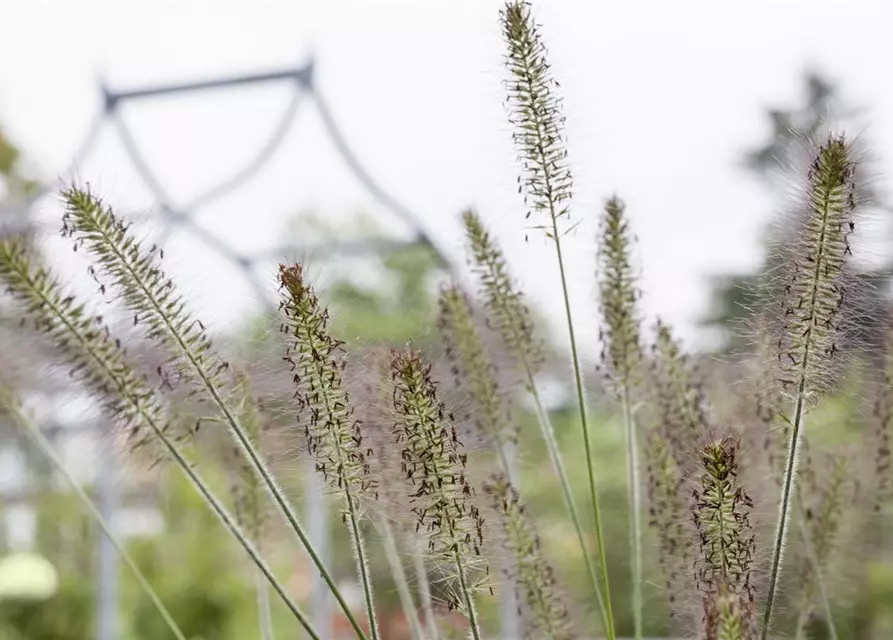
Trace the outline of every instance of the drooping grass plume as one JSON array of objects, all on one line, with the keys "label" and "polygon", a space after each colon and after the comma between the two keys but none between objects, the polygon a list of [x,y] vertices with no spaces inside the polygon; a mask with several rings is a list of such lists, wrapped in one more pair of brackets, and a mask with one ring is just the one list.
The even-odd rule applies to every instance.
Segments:
[{"label": "drooping grass plume", "polygon": [[287,594],[255,547],[238,525],[235,519],[181,451],[163,418],[161,406],[155,394],[148,386],[145,376],[138,375],[126,359],[119,341],[114,339],[100,317],[89,314],[84,305],[63,291],[58,279],[45,268],[33,265],[21,246],[14,241],[0,241],[0,277],[38,330],[47,336],[71,368],[71,373],[102,401],[104,409],[128,435],[129,442],[135,447],[147,442],[155,443],[164,456],[169,456],[187,476],[193,486],[243,548],[308,634],[316,640],[320,640],[318,634],[303,613]]},{"label": "drooping grass plume", "polygon": [[113,531],[111,525],[104,518],[99,508],[79,484],[67,469],[64,462],[48,439],[43,434],[40,429],[26,413],[18,400],[4,381],[0,380],[0,415],[7,414],[11,415],[24,434],[50,463],[57,472],[63,476],[85,509],[95,521],[133,575],[139,586],[152,603],[173,635],[178,640],[186,640],[185,636],[129,552]]},{"label": "drooping grass plume", "polygon": [[667,439],[657,430],[650,432],[645,451],[647,466],[649,509],[649,524],[655,531],[658,541],[658,557],[664,575],[671,618],[676,618],[680,608],[680,595],[684,597],[690,585],[689,574],[691,559],[689,536],[685,523],[688,517],[688,509],[683,494],[683,476]]},{"label": "drooping grass plume", "polygon": [[819,148],[808,174],[809,187],[806,196],[806,209],[794,250],[789,257],[790,280],[784,289],[783,320],[778,342],[779,356],[783,368],[780,381],[790,395],[791,409],[783,418],[790,426],[790,438],[787,453],[762,631],[763,640],[768,636],[788,526],[791,497],[795,489],[799,445],[808,403],[822,387],[822,382],[830,370],[829,364],[838,352],[836,337],[847,295],[845,268],[848,256],[852,254],[849,238],[855,226],[855,169],[849,145],[843,137],[832,136]]},{"label": "drooping grass plume", "polygon": [[737,443],[728,438],[712,442],[703,448],[701,460],[703,470],[699,479],[699,486],[694,493],[693,514],[700,541],[700,552],[696,562],[696,577],[703,597],[705,616],[705,635],[708,640],[747,640],[755,637],[754,610],[755,605],[752,572],[754,541],[749,522],[749,513],[754,504],[738,482]]},{"label": "drooping grass plume", "polygon": [[637,640],[642,638],[642,612],[643,606],[642,581],[641,501],[638,434],[632,408],[632,395],[642,357],[639,316],[636,305],[640,295],[633,270],[631,253],[632,237],[623,202],[614,197],[607,202],[602,220],[598,260],[599,298],[603,324],[600,335],[603,345],[602,364],[621,404],[627,440],[627,461],[628,509],[632,582],[632,605],[634,621],[634,633]]},{"label": "drooping grass plume", "polygon": [[504,476],[498,475],[483,485],[486,492],[489,496],[494,508],[500,515],[499,525],[503,536],[503,543],[513,560],[513,568],[520,614],[525,622],[525,637],[531,640],[546,637],[558,640],[569,640],[574,637],[567,606],[556,580],[553,568],[543,554],[539,537],[515,489]]},{"label": "drooping grass plume", "polygon": [[554,244],[561,282],[587,470],[590,497],[600,565],[606,634],[612,640],[615,636],[607,563],[583,383],[562,249],[562,239],[572,228],[569,221],[573,182],[567,159],[567,148],[561,99],[547,59],[547,51],[531,12],[531,4],[522,0],[508,0],[501,12],[503,38],[507,51],[504,61],[509,75],[506,83],[509,120],[513,129],[513,140],[522,170],[518,185],[528,208],[527,217],[535,216],[542,220],[534,226],[542,231]]},{"label": "drooping grass plume", "polygon": [[536,336],[525,297],[509,273],[508,266],[501,248],[474,211],[468,210],[462,213],[472,270],[478,278],[488,314],[487,320],[490,327],[498,333],[512,356],[520,366],[523,381],[532,399],[541,433],[553,468],[558,478],[564,501],[574,526],[590,580],[598,602],[604,628],[608,628],[602,588],[593,560],[589,551],[581,520],[552,424],[542,401],[536,380],[536,375],[543,363],[543,345]]},{"label": "drooping grass plume", "polygon": [[285,317],[283,331],[290,339],[285,358],[292,368],[296,388],[295,399],[298,407],[299,421],[303,422],[308,452],[315,460],[316,470],[321,473],[332,490],[342,498],[344,506],[343,519],[349,527],[373,639],[380,638],[373,600],[373,592],[360,518],[363,498],[371,498],[376,484],[369,474],[368,458],[373,454],[368,443],[364,444],[360,422],[353,416],[353,408],[342,379],[345,364],[343,342],[330,337],[328,329],[328,311],[320,303],[314,290],[306,280],[301,263],[290,266],[279,265],[279,277],[282,294],[281,309]]},{"label": "drooping grass plume", "polygon": [[142,326],[147,337],[170,352],[170,365],[175,366],[194,386],[197,392],[207,394],[225,420],[232,435],[272,496],[273,500],[317,568],[359,638],[367,638],[360,625],[316,551],[290,503],[269,468],[258,454],[226,399],[226,385],[222,376],[229,366],[212,349],[203,324],[189,312],[183,299],[177,292],[173,282],[158,265],[164,251],[156,247],[147,249],[130,233],[129,226],[89,190],[72,187],[63,191],[66,207],[62,233],[71,238],[77,247],[85,247],[95,258],[97,264],[89,269],[96,279],[108,278],[110,282],[100,282],[101,291],[108,285],[118,290],[124,305],[133,314],[134,324]]},{"label": "drooping grass plume", "polygon": [[504,471],[510,478],[513,471],[509,451],[517,442],[518,429],[508,409],[505,394],[500,387],[495,366],[476,327],[469,302],[464,293],[456,286],[443,289],[439,299],[440,313],[438,323],[457,386],[467,392],[472,402],[471,418],[478,429],[489,441],[498,454]]},{"label": "drooping grass plume", "polygon": [[393,352],[391,359],[394,408],[399,417],[394,427],[395,442],[402,448],[403,469],[405,476],[416,489],[411,495],[413,512],[417,518],[416,529],[427,538],[429,555],[453,568],[459,591],[451,605],[461,610],[469,619],[472,637],[477,640],[482,638],[474,600],[475,585],[472,581],[472,574],[481,572],[481,549],[483,542],[483,517],[474,502],[474,490],[465,477],[467,458],[446,410],[438,398],[436,388],[430,374],[430,365],[422,362],[418,352],[407,349]]}]

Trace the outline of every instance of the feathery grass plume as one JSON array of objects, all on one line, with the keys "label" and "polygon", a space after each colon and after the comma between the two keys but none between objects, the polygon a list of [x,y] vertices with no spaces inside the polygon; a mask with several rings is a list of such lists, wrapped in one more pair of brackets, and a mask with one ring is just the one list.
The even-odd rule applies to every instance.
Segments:
[{"label": "feathery grass plume", "polygon": [[489,439],[499,455],[505,473],[511,476],[513,472],[510,462],[510,449],[517,441],[518,429],[508,409],[504,392],[500,387],[495,366],[475,325],[470,305],[464,293],[456,285],[442,289],[439,301],[440,312],[438,323],[458,388],[467,390],[473,403],[472,419],[480,431]]},{"label": "feathery grass plume", "polygon": [[[388,480],[377,485],[377,508],[370,518],[379,534],[404,613],[409,623],[414,640],[438,640],[439,632],[434,614],[428,573],[425,565],[424,546],[414,533],[415,517],[410,513],[407,496],[410,485],[403,476],[400,451],[393,445],[392,427],[397,419],[393,404],[392,389],[381,383],[390,379],[390,348],[381,346],[363,349],[362,359],[368,362],[365,367],[348,367],[347,371],[354,374],[346,379],[354,385],[349,389],[355,405],[363,408],[363,422],[364,438],[376,454],[370,460],[371,476]],[[417,607],[400,551],[411,558],[422,615]]]},{"label": "feathery grass plume", "polygon": [[700,476],[699,487],[694,491],[693,516],[700,540],[700,553],[696,561],[696,578],[703,597],[705,616],[705,634],[708,639],[733,638],[749,639],[754,637],[754,592],[751,575],[754,547],[754,541],[749,522],[749,512],[754,504],[738,482],[738,465],[736,457],[740,445],[727,437],[710,443],[703,448],[701,459],[703,471]]},{"label": "feathery grass plume", "polygon": [[543,362],[543,344],[536,336],[525,297],[511,276],[501,248],[474,211],[465,210],[463,217],[472,270],[477,276],[488,313],[487,320],[488,326],[497,332],[513,357],[520,365],[523,382],[533,401],[536,415],[552,466],[559,480],[563,498],[574,526],[593,589],[596,595],[604,627],[608,627],[601,585],[587,544],[580,517],[553,427],[542,401],[536,381],[536,375]]},{"label": "feathery grass plume", "polygon": [[393,351],[391,361],[394,407],[399,417],[394,426],[395,442],[402,447],[403,472],[417,490],[411,494],[413,512],[417,518],[416,531],[424,530],[430,555],[448,566],[453,566],[460,590],[451,605],[463,611],[469,620],[473,639],[482,640],[473,596],[476,586],[470,579],[472,572],[481,573],[481,549],[483,542],[483,518],[473,500],[474,490],[467,480],[465,470],[467,459],[449,415],[438,398],[435,385],[430,375],[430,365],[422,362],[419,353],[411,349]]},{"label": "feathery grass plume", "polygon": [[690,588],[689,571],[691,554],[689,537],[686,525],[688,510],[683,494],[683,477],[667,439],[655,430],[650,433],[645,451],[647,463],[650,526],[654,528],[658,539],[658,557],[666,582],[666,589],[671,618],[677,620],[681,610],[678,595],[688,593]]},{"label": "feathery grass plume", "polygon": [[282,293],[281,309],[285,316],[283,331],[291,340],[285,356],[294,373],[299,418],[304,424],[308,452],[316,461],[315,467],[323,476],[333,491],[343,499],[344,509],[342,519],[350,530],[373,640],[380,638],[373,600],[373,592],[360,520],[361,500],[372,497],[376,482],[369,477],[369,464],[366,459],[374,454],[368,445],[364,446],[360,422],[356,420],[342,377],[345,364],[343,342],[332,338],[328,331],[328,310],[320,305],[317,295],[305,278],[302,264],[279,265],[279,277]]},{"label": "feathery grass plume", "polygon": [[[97,267],[90,266],[90,273],[98,279],[106,275],[120,292],[124,305],[133,314],[134,324],[142,325],[148,338],[157,342],[171,353],[170,364],[178,367],[198,392],[205,392],[224,418],[232,435],[272,496],[278,508],[317,568],[359,638],[366,640],[366,636],[329,572],[322,562],[290,503],[269,468],[259,456],[225,398],[227,389],[222,376],[229,366],[212,350],[202,322],[190,314],[182,297],[177,293],[173,282],[158,265],[164,251],[154,246],[147,250],[130,234],[129,225],[121,220],[97,197],[88,190],[72,187],[62,193],[66,203],[66,211],[63,221],[63,234],[73,240],[76,248],[83,246],[96,257]],[[99,291],[105,291],[106,283],[102,282]]]},{"label": "feathery grass plume", "polygon": [[631,251],[633,238],[625,212],[625,204],[615,196],[606,203],[602,219],[598,257],[600,306],[603,324],[600,334],[603,343],[602,362],[618,396],[627,393],[636,381],[637,369],[642,358],[639,315],[636,306],[640,296],[636,277],[633,272]]},{"label": "feathery grass plume", "polygon": [[814,611],[817,588],[822,586],[819,582],[820,576],[816,572],[827,575],[828,564],[836,545],[837,537],[846,504],[854,497],[850,492],[849,463],[847,456],[831,454],[827,463],[830,473],[821,495],[815,504],[805,508],[805,527],[809,540],[811,555],[803,561],[798,582],[801,589],[800,615],[797,626],[797,637],[801,637]]},{"label": "feathery grass plume", "polygon": [[470,268],[478,277],[486,308],[490,312],[487,318],[488,326],[498,333],[513,356],[522,366],[525,376],[525,383],[533,390],[533,379],[543,363],[543,342],[536,336],[528,305],[524,295],[510,274],[502,249],[485,226],[476,212],[469,209],[462,213],[468,249],[471,255]]},{"label": "feathery grass plume", "polygon": [[489,496],[494,508],[500,515],[500,523],[505,545],[514,562],[515,581],[520,613],[526,624],[524,637],[532,639],[546,637],[560,640],[574,637],[568,610],[554,574],[554,569],[543,554],[539,537],[515,489],[503,474],[492,478],[484,484],[484,490]]},{"label": "feathery grass plume", "polygon": [[99,508],[79,484],[66,467],[64,462],[48,439],[41,430],[25,412],[19,400],[4,380],[0,379],[0,415],[9,414],[25,435],[51,464],[59,474],[63,476],[85,509],[94,519],[129,569],[140,587],[152,603],[174,636],[178,640],[186,640],[184,635],[140,568],[103,516]]},{"label": "feathery grass plume", "polygon": [[[230,491],[232,496],[233,512],[237,521],[259,550],[262,552],[269,525],[270,509],[269,496],[256,473],[242,454],[237,444],[230,443],[227,450],[226,463],[229,469]],[[264,420],[252,391],[249,377],[239,373],[237,387],[238,403],[234,409],[252,444],[259,453],[262,451],[261,432]],[[260,637],[264,640],[272,640],[273,634],[268,585],[261,575],[256,583]]]},{"label": "feathery grass plume", "polygon": [[652,375],[662,432],[671,446],[677,463],[683,467],[683,476],[693,470],[688,468],[690,452],[696,449],[703,436],[711,428],[701,387],[694,377],[687,356],[673,336],[669,326],[658,319],[656,326],[656,341],[652,347],[654,356]]},{"label": "feathery grass plume", "polygon": [[631,404],[632,393],[642,356],[639,321],[636,303],[640,296],[631,262],[632,233],[625,215],[625,204],[614,196],[607,202],[602,220],[598,257],[600,305],[603,323],[600,333],[603,344],[602,359],[603,366],[621,403],[627,440],[628,508],[632,581],[632,601],[635,639],[640,640],[642,636],[642,611],[643,605],[642,588],[641,503],[638,439]]},{"label": "feathery grass plume", "polygon": [[503,39],[507,48],[505,63],[509,76],[506,82],[509,121],[513,128],[513,140],[522,169],[518,190],[523,194],[528,218],[535,213],[545,219],[537,225],[554,244],[559,269],[576,391],[596,540],[601,571],[602,588],[600,602],[603,613],[606,634],[610,640],[614,640],[615,634],[604,539],[581,369],[572,314],[561,240],[573,227],[568,225],[573,182],[568,163],[561,99],[557,93],[558,84],[552,76],[545,46],[532,16],[530,3],[522,0],[508,0],[501,12]]},{"label": "feathery grass plume", "polygon": [[183,454],[175,440],[169,434],[157,396],[148,387],[145,376],[139,376],[126,360],[119,341],[114,339],[100,317],[91,315],[73,296],[64,293],[58,279],[45,268],[33,266],[22,247],[14,241],[2,241],[0,245],[0,278],[23,307],[37,329],[46,335],[69,364],[72,375],[82,381],[88,389],[102,400],[104,409],[128,435],[134,447],[146,442],[156,443],[184,472],[196,490],[246,552],[308,634],[316,640],[320,637],[307,618],[287,594],[253,544],[241,530],[237,522]]},{"label": "feathery grass plume", "polygon": [[768,636],[787,532],[791,496],[795,489],[798,451],[806,410],[829,372],[829,363],[839,351],[835,340],[846,298],[845,265],[851,251],[849,237],[855,227],[854,166],[849,145],[843,137],[832,136],[819,148],[808,174],[807,209],[794,250],[789,259],[790,279],[784,290],[783,321],[778,343],[779,355],[783,369],[780,382],[790,394],[791,412],[782,418],[790,425],[790,436],[785,467],[762,632],[763,640]]},{"label": "feathery grass plume", "polygon": [[[445,348],[446,356],[450,362],[457,388],[466,392],[471,401],[469,420],[485,438],[498,454],[502,469],[510,480],[516,477],[514,454],[518,436],[518,428],[508,407],[507,397],[499,382],[497,369],[475,323],[469,300],[457,285],[442,288],[438,303],[440,310],[438,324]],[[513,581],[516,572],[506,567],[502,572],[505,580],[501,595],[506,616],[514,617],[514,611],[518,608],[517,589]],[[505,558],[505,562],[514,562],[514,558]]]}]

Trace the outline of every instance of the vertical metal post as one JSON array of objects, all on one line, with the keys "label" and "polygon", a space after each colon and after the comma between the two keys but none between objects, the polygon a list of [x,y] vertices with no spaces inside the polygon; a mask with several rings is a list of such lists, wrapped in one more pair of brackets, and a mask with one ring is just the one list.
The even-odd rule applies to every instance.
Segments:
[{"label": "vertical metal post", "polygon": [[[311,542],[314,546],[324,566],[330,567],[330,526],[325,493],[327,488],[316,471],[313,464],[309,464],[307,470],[307,486],[308,492],[307,513],[308,531]],[[322,638],[334,638],[333,631],[333,598],[325,582],[317,571],[313,568],[313,623]]]},{"label": "vertical metal post", "polygon": [[[119,558],[113,545],[104,533],[100,533],[98,541],[98,591],[96,617],[96,640],[118,640],[119,630],[118,610],[119,582]],[[101,439],[101,451],[99,457],[99,467],[95,482],[98,506],[103,518],[113,526],[118,504],[117,467],[114,451]]]},{"label": "vertical metal post", "polygon": [[[501,640],[517,640],[522,637],[518,612],[519,608],[516,592],[512,558],[506,556],[505,561],[508,575],[502,577],[500,613]],[[507,443],[505,449],[506,458],[509,467],[506,471],[513,484],[516,480],[517,476],[516,453],[514,443]]]}]

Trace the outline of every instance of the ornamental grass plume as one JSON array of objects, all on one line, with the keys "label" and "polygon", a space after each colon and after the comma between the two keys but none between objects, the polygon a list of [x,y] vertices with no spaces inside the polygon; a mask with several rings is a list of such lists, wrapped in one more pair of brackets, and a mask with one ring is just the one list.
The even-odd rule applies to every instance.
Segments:
[{"label": "ornamental grass plume", "polygon": [[638,434],[632,407],[633,391],[640,373],[639,368],[642,357],[639,314],[636,305],[640,295],[632,264],[631,247],[633,239],[623,202],[614,196],[606,204],[603,217],[598,256],[600,305],[603,326],[600,332],[603,345],[602,366],[621,404],[627,443],[627,467],[628,509],[632,582],[632,602],[635,639],[641,640],[643,621],[641,514],[641,501]]},{"label": "ornamental grass plume", "polygon": [[702,470],[698,487],[693,494],[693,517],[700,541],[700,551],[696,560],[696,577],[704,605],[704,632],[706,640],[751,640],[756,637],[756,627],[754,618],[755,598],[752,576],[754,540],[749,521],[749,513],[753,506],[753,502],[738,482],[738,464],[736,458],[740,445],[727,437],[711,442],[702,449]]},{"label": "ornamental grass plume", "polygon": [[705,433],[710,432],[712,428],[703,392],[690,364],[689,359],[673,336],[669,326],[658,319],[656,326],[656,340],[652,347],[651,381],[655,397],[656,419],[661,426],[661,432],[672,449],[676,462],[681,466],[683,475],[692,472],[692,452],[696,451]]},{"label": "ornamental grass plume", "polygon": [[234,518],[185,456],[170,431],[157,395],[148,386],[146,376],[138,374],[126,357],[120,341],[114,338],[100,316],[91,315],[75,297],[64,292],[58,279],[43,267],[34,265],[22,246],[14,240],[5,240],[0,243],[0,277],[38,331],[46,335],[69,365],[72,376],[80,380],[102,403],[103,409],[128,436],[128,440],[133,448],[149,443],[155,445],[162,456],[171,458],[187,476],[192,485],[253,561],[310,637],[319,640],[319,636],[307,618],[287,594],[253,544],[241,530]]},{"label": "ornamental grass plume", "polygon": [[783,289],[782,318],[777,347],[782,370],[779,382],[789,396],[790,408],[781,418],[791,426],[783,479],[762,632],[762,640],[768,637],[786,540],[791,498],[796,488],[798,455],[805,415],[831,373],[838,354],[837,336],[846,308],[848,296],[847,260],[851,254],[850,236],[855,228],[855,167],[850,146],[843,136],[831,136],[819,147],[808,173],[808,185],[805,195],[805,213],[801,220],[793,246],[786,257],[787,281]]},{"label": "ornamental grass plume", "polygon": [[658,543],[658,557],[664,577],[671,619],[675,626],[682,626],[681,616],[685,611],[684,598],[694,585],[690,578],[691,554],[691,538],[689,528],[689,512],[684,495],[684,478],[667,439],[657,430],[651,430],[644,450],[647,465],[649,512],[649,525],[654,529]]},{"label": "ornamental grass plume", "polygon": [[359,638],[367,638],[360,625],[310,540],[290,502],[269,467],[258,454],[230,405],[228,383],[222,376],[230,367],[213,350],[203,323],[191,314],[183,297],[177,293],[174,283],[159,266],[164,251],[156,246],[146,249],[132,234],[129,226],[88,189],[72,187],[63,191],[66,208],[62,231],[63,235],[72,239],[75,249],[83,246],[96,262],[89,269],[90,274],[100,282],[100,291],[104,293],[108,285],[120,293],[119,299],[132,315],[134,324],[142,327],[147,338],[157,343],[169,353],[170,359],[166,366],[172,366],[193,385],[196,394],[211,401],[228,426],[231,434],[271,495],[275,504],[320,573]]},{"label": "ornamental grass plume", "polygon": [[411,349],[393,350],[391,361],[393,401],[398,418],[394,426],[395,443],[401,447],[402,471],[415,490],[410,494],[412,512],[416,517],[416,530],[426,538],[429,557],[447,567],[452,567],[458,589],[449,606],[461,610],[468,618],[474,640],[483,639],[473,595],[483,584],[489,571],[481,555],[484,520],[474,500],[476,493],[466,477],[467,456],[464,452],[456,430],[443,404],[439,401],[435,385],[430,375],[431,365],[423,362],[418,352]]},{"label": "ornamental grass plume", "polygon": [[373,592],[361,522],[363,508],[361,500],[372,497],[377,482],[370,477],[368,458],[374,454],[368,443],[364,443],[360,422],[354,418],[353,408],[342,378],[345,365],[343,342],[331,337],[328,330],[329,311],[321,305],[312,286],[306,281],[302,264],[280,265],[279,274],[282,296],[280,307],[286,319],[281,330],[291,339],[284,358],[291,368],[296,389],[294,397],[298,408],[298,421],[303,423],[308,452],[315,461],[315,467],[331,488],[343,501],[342,521],[349,527],[373,640],[380,637],[373,599]]},{"label": "ornamental grass plume", "polygon": [[463,292],[456,285],[442,289],[439,299],[439,312],[438,324],[457,387],[467,393],[472,403],[470,419],[498,453],[504,473],[511,477],[513,471],[511,457],[518,435],[518,428],[509,410],[506,395],[499,383],[496,368],[476,326],[469,301]]},{"label": "ornamental grass plume", "polygon": [[508,74],[506,81],[507,105],[513,140],[522,172],[517,181],[527,209],[526,218],[536,217],[539,221],[533,227],[541,230],[554,246],[564,300],[565,314],[587,472],[589,495],[602,581],[595,586],[606,634],[610,640],[616,637],[614,626],[607,561],[582,374],[571,307],[561,240],[574,228],[570,223],[570,204],[573,188],[573,180],[569,167],[564,115],[557,82],[552,75],[547,49],[532,15],[530,3],[522,0],[507,0],[501,12],[501,23],[504,43],[506,47],[505,64]]},{"label": "ornamental grass plume", "polygon": [[490,498],[493,508],[499,515],[499,525],[502,535],[502,543],[512,560],[512,569],[520,615],[525,623],[524,638],[531,640],[548,637],[557,640],[570,640],[575,637],[567,607],[555,577],[554,569],[545,556],[541,547],[540,538],[515,489],[504,475],[498,474],[484,484],[484,490]]},{"label": "ornamental grass plume", "polygon": [[603,622],[607,628],[602,589],[590,551],[566,468],[550,418],[543,402],[536,378],[544,359],[542,341],[537,337],[526,298],[511,275],[501,247],[484,225],[477,213],[471,210],[465,210],[463,217],[471,269],[477,277],[487,316],[487,325],[497,333],[520,368],[523,382],[533,402],[541,435],[560,486],[565,506],[571,518],[593,590],[597,598]]}]

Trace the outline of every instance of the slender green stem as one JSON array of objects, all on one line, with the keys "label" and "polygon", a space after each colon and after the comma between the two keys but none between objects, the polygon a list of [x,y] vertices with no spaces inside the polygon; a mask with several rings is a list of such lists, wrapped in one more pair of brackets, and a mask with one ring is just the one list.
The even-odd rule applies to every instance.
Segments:
[{"label": "slender green stem", "polygon": [[642,640],[642,620],[643,608],[642,585],[642,554],[641,531],[641,496],[639,480],[640,472],[639,468],[636,426],[630,404],[630,396],[628,384],[623,385],[621,401],[627,437],[628,489],[629,504],[628,511],[629,519],[632,586],[632,603],[634,622],[634,636],[636,640]]},{"label": "slender green stem", "polygon": [[481,640],[481,634],[479,625],[477,619],[477,615],[473,597],[468,586],[464,566],[461,555],[458,550],[454,550],[454,558],[456,563],[462,594],[464,598],[470,625],[471,636],[475,640]]},{"label": "slender green stem", "polygon": [[9,403],[8,407],[16,416],[17,422],[22,426],[30,440],[64,477],[81,502],[85,509],[89,512],[130,570],[139,585],[148,597],[177,640],[186,640],[184,635],[163,603],[135,561],[123,545],[114,534],[109,523],[105,520],[97,506],[72,476],[51,444],[47,439],[26,415],[14,403]]},{"label": "slender green stem", "polygon": [[356,556],[356,561],[361,580],[364,596],[367,615],[373,640],[379,640],[379,634],[373,599],[373,593],[365,551],[364,541],[355,506],[348,482],[344,482],[344,488],[348,511],[352,539]]},{"label": "slender green stem", "polygon": [[267,581],[261,572],[257,570],[256,575],[256,581],[257,599],[259,623],[259,637],[263,640],[273,640],[273,632],[269,594]]},{"label": "slender green stem", "polygon": [[429,640],[440,640],[440,636],[437,621],[434,614],[427,570],[425,563],[425,557],[422,540],[418,539],[414,545],[413,554],[416,577],[419,587],[419,594],[422,608],[425,614],[427,628],[429,636]]},{"label": "slender green stem", "polygon": [[594,467],[586,408],[585,395],[573,322],[566,273],[561,246],[557,215],[552,204],[553,210],[551,214],[553,239],[559,268],[573,366],[586,461],[593,517],[596,534],[603,590],[606,619],[606,632],[609,640],[615,640],[615,634],[606,556]]},{"label": "slender green stem", "polygon": [[381,532],[385,553],[404,613],[409,623],[413,640],[425,640],[424,635],[412,594],[398,549],[395,536],[392,528],[386,517],[381,517],[379,521],[379,528]]},{"label": "slender green stem", "polygon": [[773,556],[770,573],[770,580],[761,634],[761,640],[767,640],[778,580],[780,572],[780,567],[784,542],[786,538],[790,497],[795,481],[797,461],[797,451],[804,410],[805,375],[800,382],[795,408],[794,417],[785,468],[785,474],[782,487],[782,495],[776,532]]},{"label": "slender green stem", "polygon": [[360,640],[369,640],[366,636],[311,542],[292,507],[267,466],[259,456],[245,431],[223,399],[217,386],[200,358],[185,341],[180,326],[174,320],[169,310],[160,303],[155,291],[143,281],[130,259],[121,249],[118,243],[101,224],[96,226],[102,235],[104,244],[114,253],[115,258],[127,271],[132,282],[136,284],[158,318],[162,320],[170,336],[174,338],[182,354],[198,376],[229,425],[231,434],[235,437],[245,455],[257,472],[292,529],[296,534]]},{"label": "slender green stem", "polygon": [[574,526],[587,569],[598,603],[604,629],[608,629],[608,618],[601,586],[597,577],[597,573],[587,546],[582,524],[564,464],[550,419],[542,403],[540,395],[535,383],[532,371],[527,362],[523,362],[526,373],[528,389],[534,402],[536,412],[544,441],[553,466],[558,476],[563,497]]}]

